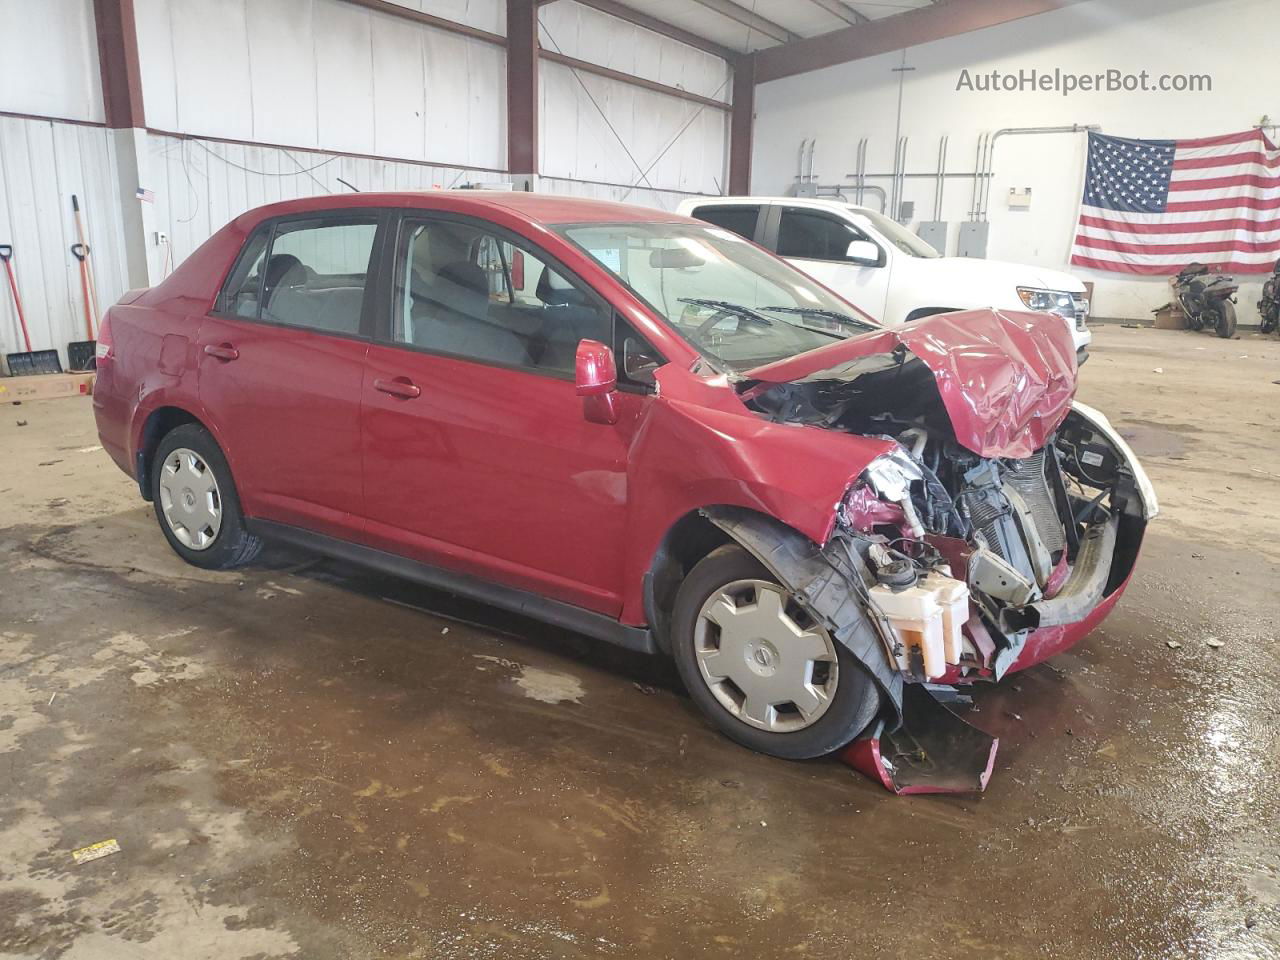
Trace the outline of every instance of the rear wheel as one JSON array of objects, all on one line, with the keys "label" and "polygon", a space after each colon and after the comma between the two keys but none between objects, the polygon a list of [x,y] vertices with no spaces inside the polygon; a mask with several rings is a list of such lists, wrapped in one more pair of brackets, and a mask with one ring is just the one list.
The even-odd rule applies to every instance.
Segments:
[{"label": "rear wheel", "polygon": [[1275,331],[1280,322],[1280,302],[1272,301],[1267,306],[1262,314],[1261,327],[1261,332],[1267,334]]},{"label": "rear wheel", "polygon": [[1216,332],[1219,337],[1228,339],[1234,336],[1236,332],[1237,318],[1234,304],[1229,299],[1221,299],[1214,304],[1217,315],[1217,321],[1215,327]]},{"label": "rear wheel", "polygon": [[163,437],[154,458],[150,479],[156,516],[164,535],[175,552],[190,564],[207,569],[227,569],[248,563],[259,554],[263,542],[244,527],[238,496],[226,460],[214,439],[204,427],[191,423],[179,426]]},{"label": "rear wheel", "polygon": [[760,562],[737,544],[717,548],[690,571],[677,594],[672,620],[672,655],[690,696],[715,727],[735,741],[757,751],[785,759],[802,759],[825,755],[847,744],[868,725],[880,707],[874,682],[859,662],[795,601]]}]

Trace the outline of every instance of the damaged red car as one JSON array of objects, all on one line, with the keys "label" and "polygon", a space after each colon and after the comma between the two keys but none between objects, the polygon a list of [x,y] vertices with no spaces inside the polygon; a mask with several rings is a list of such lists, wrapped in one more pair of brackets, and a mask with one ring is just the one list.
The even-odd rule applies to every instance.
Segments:
[{"label": "damaged red car", "polygon": [[158,286],[125,295],[102,324],[94,402],[102,445],[153,504],[161,531],[184,561],[214,569],[251,562],[266,539],[284,541],[527,614],[628,648],[672,657],[692,699],[718,729],[745,746],[785,759],[837,752],[897,791],[980,788],[987,780],[995,742],[940,705],[949,690],[1023,669],[1071,646],[1104,618],[1128,583],[1157,498],[1131,451],[1102,415],[1074,401],[1077,355],[1059,317],[983,311],[937,315],[885,330],[796,269],[727,230],[658,210],[537,194],[457,191],[313,198],[254,209],[221,229]]}]

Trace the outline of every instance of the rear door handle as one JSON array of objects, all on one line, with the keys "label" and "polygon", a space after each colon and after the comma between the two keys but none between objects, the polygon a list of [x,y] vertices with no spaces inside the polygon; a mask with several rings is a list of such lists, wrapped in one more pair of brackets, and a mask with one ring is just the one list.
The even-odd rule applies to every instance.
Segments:
[{"label": "rear door handle", "polygon": [[231,344],[227,343],[215,345],[210,344],[204,347],[204,353],[221,361],[228,362],[238,359],[240,353]]},{"label": "rear door handle", "polygon": [[393,379],[375,379],[373,385],[376,390],[403,399],[410,399],[420,397],[421,389],[407,378],[403,377]]}]

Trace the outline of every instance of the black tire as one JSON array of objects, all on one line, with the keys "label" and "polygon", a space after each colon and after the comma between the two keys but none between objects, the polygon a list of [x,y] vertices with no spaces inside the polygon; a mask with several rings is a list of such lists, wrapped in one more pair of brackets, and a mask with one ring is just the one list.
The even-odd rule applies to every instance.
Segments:
[{"label": "black tire", "polygon": [[[162,438],[152,462],[149,480],[156,517],[162,531],[173,550],[188,563],[204,569],[223,570],[249,564],[262,550],[262,540],[245,529],[239,500],[230,469],[220,448],[209,432],[199,424],[189,423],[175,428]],[[161,473],[171,454],[184,448],[198,454],[216,480],[221,512],[220,527],[210,543],[201,549],[194,549],[179,540],[165,515],[161,495]]]},{"label": "black tire", "polygon": [[844,747],[866,728],[880,709],[879,691],[865,667],[837,641],[834,645],[838,661],[837,688],[826,711],[809,726],[790,732],[773,732],[754,727],[731,714],[714,695],[703,678],[697,660],[694,635],[698,614],[706,600],[725,586],[738,580],[755,579],[776,583],[777,579],[746,550],[735,544],[720,547],[697,563],[680,586],[674,605],[671,627],[672,650],[677,669],[691,698],[714,727],[739,744],[777,758],[797,760],[823,756]]},{"label": "black tire", "polygon": [[1218,337],[1228,339],[1235,336],[1237,324],[1237,318],[1234,304],[1229,300],[1223,299],[1215,302],[1215,309],[1218,316],[1215,328]]},{"label": "black tire", "polygon": [[1270,303],[1262,314],[1261,325],[1261,331],[1264,335],[1275,331],[1280,322],[1280,304]]}]

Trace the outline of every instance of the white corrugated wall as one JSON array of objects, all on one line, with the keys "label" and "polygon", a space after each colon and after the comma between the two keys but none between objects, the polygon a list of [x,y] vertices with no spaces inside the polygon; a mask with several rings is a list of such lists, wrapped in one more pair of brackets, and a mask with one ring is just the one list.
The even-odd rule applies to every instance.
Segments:
[{"label": "white corrugated wall", "polygon": [[[290,150],[153,134],[148,137],[151,174],[156,195],[155,206],[157,230],[167,232],[172,250],[171,263],[181,261],[215,230],[243,211],[264,204],[302,197],[349,192],[339,178],[362,191],[445,189],[468,183],[506,182],[503,174],[478,170],[338,155],[316,151]],[[158,270],[164,262],[164,249],[152,247],[153,267]]]},{"label": "white corrugated wall", "polygon": [[[505,52],[500,46],[333,0],[135,0],[146,117],[147,188],[155,194],[147,243],[153,277],[159,277],[225,222],[252,206],[283,199],[346,191],[338,177],[363,190],[442,188],[505,180]],[[109,132],[102,126],[103,112],[92,0],[0,1],[0,111],[76,122],[0,115],[0,244],[10,243],[35,347],[59,347],[85,337],[78,265],[68,249],[75,240],[70,197],[75,193],[86,207],[100,303],[108,306],[126,289],[122,225]],[[727,112],[544,61],[540,96],[541,190],[673,209],[686,195],[720,191],[726,179]],[[724,61],[572,2],[561,0],[540,10],[542,42],[549,49],[726,102],[731,75]],[[497,34],[506,33],[503,0],[399,0],[400,4]],[[7,284],[0,282],[0,353],[21,349]]]},{"label": "white corrugated wall", "polygon": [[[104,305],[114,302],[125,289],[125,272],[121,256],[123,240],[120,212],[114,197],[115,174],[108,145],[109,132],[103,127],[0,116],[0,243],[13,245],[13,262],[34,349],[65,348],[68,342],[86,339],[82,287],[78,262],[69,250],[77,239],[70,197],[77,196],[85,216],[99,302]],[[0,277],[0,353],[24,350],[7,282]]]}]

